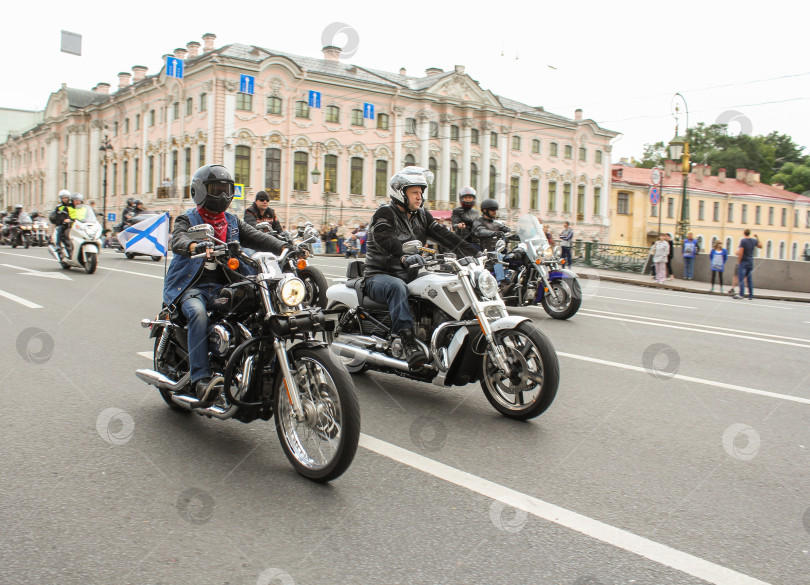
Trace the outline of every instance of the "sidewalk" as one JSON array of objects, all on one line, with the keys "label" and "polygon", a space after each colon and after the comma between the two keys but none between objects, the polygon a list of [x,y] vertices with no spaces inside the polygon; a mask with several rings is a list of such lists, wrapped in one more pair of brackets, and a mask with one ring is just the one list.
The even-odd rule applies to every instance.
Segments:
[{"label": "sidewalk", "polygon": [[[718,292],[719,286],[715,286],[715,292],[710,292],[711,282],[687,281],[677,278],[668,281],[664,284],[659,284],[654,281],[651,275],[646,275],[601,269],[591,268],[580,263],[576,263],[570,268],[582,278],[597,278],[604,281],[617,282],[653,288],[667,289],[695,293],[723,296],[728,296],[728,291],[730,287],[731,274],[725,275],[727,281],[723,287],[723,293]],[[810,293],[786,291],[758,288],[754,280],[754,299],[782,300],[800,302],[810,302]],[[739,291],[739,287],[735,287],[735,291]]]}]

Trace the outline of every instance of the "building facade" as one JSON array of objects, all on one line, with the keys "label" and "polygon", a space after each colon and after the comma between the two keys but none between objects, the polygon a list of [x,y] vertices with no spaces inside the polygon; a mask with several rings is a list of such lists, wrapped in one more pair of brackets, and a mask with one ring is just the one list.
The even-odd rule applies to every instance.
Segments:
[{"label": "building facade", "polygon": [[[805,260],[805,253],[810,254],[810,198],[787,191],[780,187],[760,183],[759,174],[745,169],[736,169],[736,179],[727,178],[725,169],[720,169],[717,176],[711,175],[711,167],[696,164],[687,181],[690,229],[701,244],[701,250],[708,252],[712,244],[719,239],[730,252],[735,252],[746,228],[759,237],[763,247],[758,253],[759,257],[792,260]],[[653,170],[613,164],[610,200],[610,244],[648,247],[658,237],[659,229],[674,235],[677,222],[680,218],[683,189],[683,174],[674,170],[675,164],[668,160],[663,174],[663,187],[659,205],[652,205],[650,195],[653,184],[651,176]]]},{"label": "building facade", "polygon": [[[237,44],[216,48],[213,34],[165,56],[163,69],[153,76],[141,65],[119,74],[118,89],[111,94],[109,84],[100,83],[91,91],[64,87],[50,96],[43,123],[0,146],[0,155],[7,163],[6,186],[10,203],[46,207],[54,204],[59,188],[79,191],[109,211],[120,211],[127,196],[140,197],[148,207],[178,213],[191,206],[187,184],[196,167],[209,163],[225,164],[243,186],[249,203],[258,190],[268,191],[282,222],[367,221],[378,206],[388,200],[388,179],[402,166],[413,163],[435,171],[437,181],[429,192],[429,208],[447,210],[457,205],[457,192],[464,185],[474,185],[482,198],[498,198],[504,218],[514,222],[521,213],[533,212],[551,225],[570,220],[579,238],[606,240],[611,140],[618,134],[600,127],[577,111],[573,120],[483,90],[459,65],[452,70],[428,69],[423,76],[384,72],[342,62],[339,47],[324,47],[321,60]],[[172,56],[184,62],[183,79],[167,76],[166,59]],[[240,92],[242,75],[254,77],[254,94]]]},{"label": "building facade", "polygon": [[[38,111],[24,110],[9,108],[0,108],[0,144],[5,143],[9,135],[18,134],[33,127],[43,120],[44,111]],[[6,209],[5,200],[4,159],[0,156],[0,209]]]}]

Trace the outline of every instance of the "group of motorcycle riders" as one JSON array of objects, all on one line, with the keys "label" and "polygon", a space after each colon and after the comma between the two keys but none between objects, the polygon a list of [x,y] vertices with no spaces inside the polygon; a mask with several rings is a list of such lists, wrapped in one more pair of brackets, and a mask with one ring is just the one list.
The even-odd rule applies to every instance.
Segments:
[{"label": "group of motorcycle riders", "polygon": [[[425,261],[420,254],[404,254],[403,243],[418,239],[424,246],[428,239],[460,257],[478,257],[486,250],[493,250],[495,242],[511,230],[497,220],[498,201],[486,198],[480,205],[480,213],[475,209],[476,190],[465,186],[459,191],[460,205],[452,211],[450,230],[439,223],[424,206],[434,173],[420,167],[406,166],[390,179],[390,202],[376,210],[369,225],[365,263],[365,290],[370,299],[387,305],[391,315],[392,333],[400,337],[409,368],[417,370],[427,362],[428,356],[416,341],[413,317],[409,308],[407,283],[414,279]],[[211,257],[213,243],[193,240],[188,234],[189,228],[202,224],[211,225],[217,239],[226,242],[238,241],[243,247],[278,254],[290,243],[255,228],[257,221],[269,221],[278,232],[281,226],[269,206],[269,198],[262,190],[245,214],[245,221],[227,211],[234,196],[234,178],[223,165],[204,165],[193,174],[190,191],[195,207],[175,219],[170,248],[174,254],[164,281],[163,302],[166,308],[182,313],[188,321],[188,339],[191,388],[200,402],[212,401],[211,369],[208,360],[208,305],[229,281],[229,276]],[[59,194],[60,202],[49,218],[56,226],[55,243],[60,242],[72,221],[84,219],[84,203],[82,194],[62,190]],[[135,216],[146,211],[141,201],[130,199],[122,215],[121,229]],[[505,279],[503,265],[495,262],[494,271],[499,284]],[[13,215],[23,210],[18,204]]]}]

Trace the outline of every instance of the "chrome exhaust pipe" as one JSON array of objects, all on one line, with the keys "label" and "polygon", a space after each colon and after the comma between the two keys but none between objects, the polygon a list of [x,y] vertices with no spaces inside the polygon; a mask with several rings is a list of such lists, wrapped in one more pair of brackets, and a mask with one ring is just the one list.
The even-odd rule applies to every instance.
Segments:
[{"label": "chrome exhaust pipe", "polygon": [[387,345],[385,340],[376,336],[341,333],[335,340],[338,343],[350,345],[354,347],[360,347],[364,349],[381,351],[385,349]]},{"label": "chrome exhaust pipe", "polygon": [[164,375],[153,370],[145,369],[138,369],[135,373],[138,378],[145,382],[158,388],[168,390],[172,392],[176,392],[188,384],[189,380],[189,373],[185,374],[180,380],[176,382]]},{"label": "chrome exhaust pipe", "polygon": [[383,367],[396,369],[404,371],[410,371],[408,364],[406,361],[393,358],[379,352],[375,352],[338,342],[334,342],[330,345],[330,349],[338,355],[342,357],[364,361],[373,367]]}]

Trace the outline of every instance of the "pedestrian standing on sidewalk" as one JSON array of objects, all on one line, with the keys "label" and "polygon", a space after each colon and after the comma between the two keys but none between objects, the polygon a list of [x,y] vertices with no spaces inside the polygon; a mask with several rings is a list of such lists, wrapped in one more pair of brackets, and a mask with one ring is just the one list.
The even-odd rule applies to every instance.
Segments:
[{"label": "pedestrian standing on sidewalk", "polygon": [[671,234],[665,234],[666,241],[669,245],[669,249],[666,261],[666,269],[669,280],[674,280],[674,276],[672,268],[671,263],[673,257],[674,247]]},{"label": "pedestrian standing on sidewalk", "polygon": [[750,236],[750,229],[744,229],[744,237],[741,241],[737,252],[738,264],[739,293],[733,297],[737,299],[745,298],[745,292],[746,280],[748,285],[749,293],[748,299],[753,301],[753,290],[752,277],[754,252],[755,248],[763,248],[756,234],[752,239]]},{"label": "pedestrian standing on sidewalk", "polygon": [[723,247],[721,242],[719,240],[714,244],[714,248],[710,254],[710,263],[712,275],[711,285],[711,292],[714,291],[715,281],[716,277],[719,281],[719,290],[721,294],[723,291],[723,277],[724,267],[727,260],[728,253]]},{"label": "pedestrian standing on sidewalk", "polygon": [[683,241],[682,250],[684,265],[684,280],[694,280],[694,265],[695,259],[698,254],[700,249],[699,242],[693,238],[692,232],[687,233],[687,239]]},{"label": "pedestrian standing on sidewalk", "polygon": [[560,234],[562,259],[563,259],[566,266],[572,266],[572,258],[571,249],[574,233],[570,226],[569,222],[565,221],[563,230]]},{"label": "pedestrian standing on sidewalk", "polygon": [[666,280],[666,265],[671,246],[667,240],[666,234],[659,234],[659,240],[652,245],[650,251],[653,256],[653,261],[655,265],[656,273],[656,282],[663,284]]},{"label": "pedestrian standing on sidewalk", "polygon": [[338,243],[338,253],[345,253],[345,241],[348,234],[348,229],[345,225],[343,220],[340,220],[337,227],[335,231]]}]

